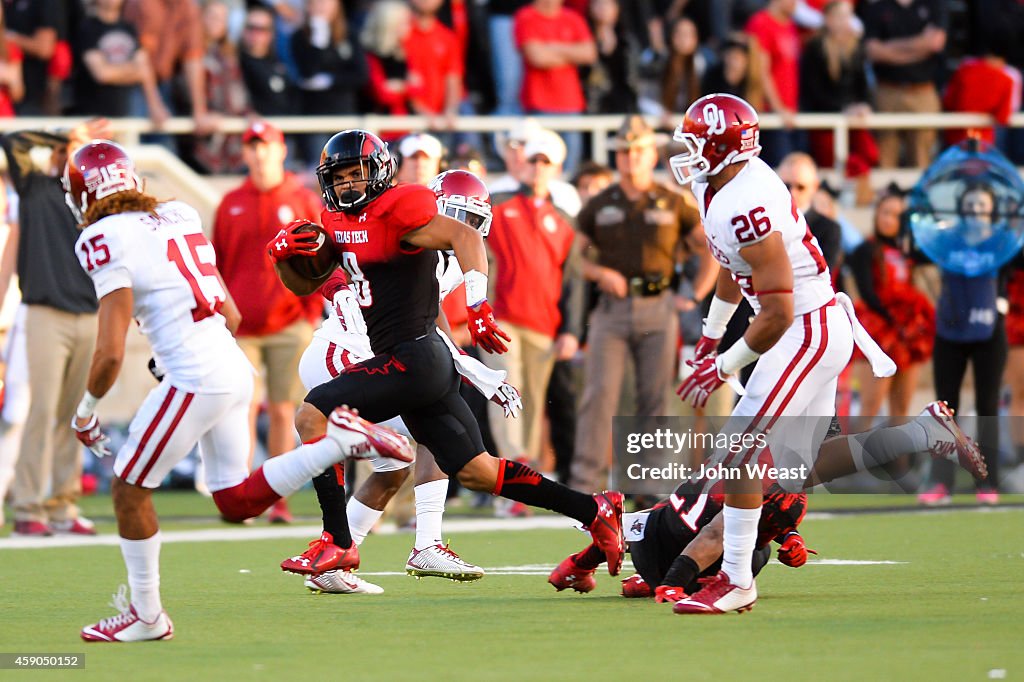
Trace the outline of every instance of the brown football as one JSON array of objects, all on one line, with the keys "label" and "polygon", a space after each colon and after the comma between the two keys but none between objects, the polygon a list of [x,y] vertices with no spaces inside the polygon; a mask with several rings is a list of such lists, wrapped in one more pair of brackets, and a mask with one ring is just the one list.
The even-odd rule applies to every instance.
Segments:
[{"label": "brown football", "polygon": [[295,272],[301,276],[314,281],[326,279],[333,271],[337,264],[328,234],[321,226],[310,223],[296,230],[300,233],[307,232],[315,232],[318,236],[315,256],[294,255],[286,261]]}]

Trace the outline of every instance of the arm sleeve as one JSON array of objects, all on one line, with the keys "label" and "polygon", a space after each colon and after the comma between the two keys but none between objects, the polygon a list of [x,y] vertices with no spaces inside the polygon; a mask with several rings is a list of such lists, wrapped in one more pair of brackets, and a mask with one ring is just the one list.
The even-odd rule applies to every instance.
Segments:
[{"label": "arm sleeve", "polygon": [[866,241],[851,253],[848,258],[848,263],[858,290],[860,297],[869,308],[886,319],[891,320],[889,311],[883,306],[877,294],[874,283],[872,258],[873,248],[872,242]]},{"label": "arm sleeve", "polygon": [[334,296],[339,290],[348,286],[348,279],[346,273],[342,267],[338,267],[334,271],[317,291],[330,303],[332,303]]}]

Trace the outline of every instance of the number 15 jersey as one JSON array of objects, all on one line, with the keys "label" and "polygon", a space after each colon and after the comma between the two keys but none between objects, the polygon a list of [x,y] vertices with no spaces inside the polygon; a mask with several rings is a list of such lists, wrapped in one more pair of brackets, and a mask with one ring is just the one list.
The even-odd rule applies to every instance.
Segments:
[{"label": "number 15 jersey", "polygon": [[166,372],[166,381],[183,390],[195,393],[229,393],[237,384],[240,372],[251,373],[251,367],[229,331],[219,310],[226,297],[217,272],[213,247],[202,232],[200,217],[192,207],[176,200],[159,204],[154,214],[135,212],[110,215],[87,227],[76,242],[76,252],[83,267],[92,278],[99,299],[121,288],[131,288],[133,295],[133,316],[152,347],[155,359]]},{"label": "number 15 jersey", "polygon": [[717,192],[707,182],[694,182],[692,186],[702,218],[708,246],[714,258],[729,271],[756,313],[761,309],[752,284],[752,268],[741,255],[741,249],[761,241],[774,231],[780,233],[792,267],[794,282],[794,314],[798,316],[817,309],[831,301],[835,294],[828,268],[817,243],[785,184],[767,164],[757,157],[750,159],[739,173]]}]

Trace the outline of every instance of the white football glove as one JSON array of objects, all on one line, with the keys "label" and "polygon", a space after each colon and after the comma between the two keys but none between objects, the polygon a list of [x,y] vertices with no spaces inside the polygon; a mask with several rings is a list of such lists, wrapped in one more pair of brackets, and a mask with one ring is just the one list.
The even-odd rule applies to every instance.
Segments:
[{"label": "white football glove", "polygon": [[84,445],[90,449],[96,456],[101,457],[111,456],[113,453],[109,446],[110,442],[110,438],[102,432],[97,415],[93,414],[88,423],[81,427],[77,426],[74,417],[71,426],[75,430],[77,439]]},{"label": "white football glove", "polygon": [[510,384],[503,382],[490,400],[503,407],[506,418],[517,418],[520,412],[523,408],[521,397],[517,389]]}]

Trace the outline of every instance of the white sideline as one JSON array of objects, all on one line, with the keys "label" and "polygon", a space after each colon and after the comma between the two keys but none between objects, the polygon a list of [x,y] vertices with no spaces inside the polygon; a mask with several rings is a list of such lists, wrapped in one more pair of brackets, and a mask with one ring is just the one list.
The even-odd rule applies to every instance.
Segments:
[{"label": "white sideline", "polygon": [[[320,525],[293,525],[284,527],[267,527],[261,528],[244,526],[197,530],[175,530],[162,532],[162,543],[191,542],[214,542],[303,538],[317,538],[323,529]],[[462,533],[508,530],[566,529],[577,526],[574,520],[558,516],[544,516],[524,519],[449,519],[444,523],[445,532]],[[0,550],[27,549],[42,549],[101,546],[119,546],[120,538],[112,533],[93,536],[80,536],[60,535],[37,538],[12,538],[0,539]],[[385,525],[377,534],[392,534],[398,532],[393,525]]]}]

